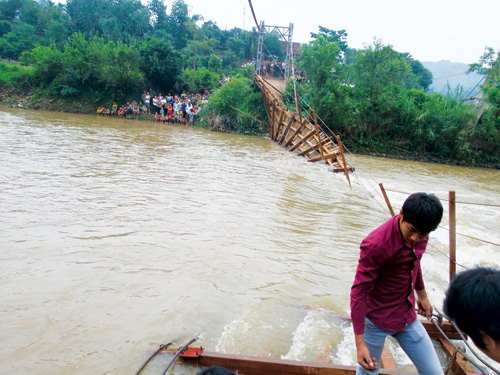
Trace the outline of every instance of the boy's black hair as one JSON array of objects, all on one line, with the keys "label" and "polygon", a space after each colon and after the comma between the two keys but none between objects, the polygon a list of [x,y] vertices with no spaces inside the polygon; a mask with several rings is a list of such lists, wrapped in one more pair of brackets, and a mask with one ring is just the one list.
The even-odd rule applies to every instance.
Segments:
[{"label": "boy's black hair", "polygon": [[198,375],[237,375],[237,373],[231,371],[219,366],[212,366],[208,368],[205,368],[201,371],[196,374]]},{"label": "boy's black hair", "polygon": [[438,226],[442,218],[443,212],[443,208],[441,203],[435,195],[419,192],[410,195],[404,203],[402,208],[403,220],[414,225],[417,230],[422,233],[429,233],[435,230]]},{"label": "boy's black hair", "polygon": [[482,332],[486,334],[496,341],[500,341],[500,270],[484,267],[479,267],[459,273],[452,281],[447,291],[443,306],[444,312],[449,318],[456,322],[459,328],[469,335],[476,345],[485,350],[485,345],[481,333]]}]

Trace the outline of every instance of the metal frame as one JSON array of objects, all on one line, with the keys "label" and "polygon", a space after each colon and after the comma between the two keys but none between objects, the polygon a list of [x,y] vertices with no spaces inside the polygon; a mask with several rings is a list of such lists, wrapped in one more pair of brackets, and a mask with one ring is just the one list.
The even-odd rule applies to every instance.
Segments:
[{"label": "metal frame", "polygon": [[293,56],[293,23],[290,23],[288,27],[264,25],[264,21],[261,21],[259,29],[259,34],[257,50],[256,69],[257,74],[261,75],[262,71],[263,63],[263,50],[264,34],[277,34],[280,38],[280,40],[285,41],[287,45],[286,54],[285,80],[288,81],[291,75]]}]

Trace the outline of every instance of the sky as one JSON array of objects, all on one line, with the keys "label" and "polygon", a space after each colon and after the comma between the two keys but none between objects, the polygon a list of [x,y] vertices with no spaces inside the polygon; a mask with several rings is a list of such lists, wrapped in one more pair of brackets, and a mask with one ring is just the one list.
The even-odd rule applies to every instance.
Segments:
[{"label": "sky", "polygon": [[[287,26],[293,22],[293,42],[306,43],[310,41],[310,32],[317,32],[320,25],[333,30],[345,29],[348,34],[347,40],[349,47],[360,49],[367,45],[372,44],[375,38],[401,52],[408,52],[416,59],[422,62],[446,60],[470,64],[479,60],[488,45],[498,52],[500,48],[500,0],[432,0],[409,1],[405,0],[345,0],[341,1],[329,0],[251,0],[258,22],[264,21],[264,25]],[[205,21],[213,21],[222,29],[237,27],[248,30],[255,26],[248,0],[184,0],[190,8],[191,15],[198,14],[202,15]],[[168,13],[174,0],[166,0]]]}]

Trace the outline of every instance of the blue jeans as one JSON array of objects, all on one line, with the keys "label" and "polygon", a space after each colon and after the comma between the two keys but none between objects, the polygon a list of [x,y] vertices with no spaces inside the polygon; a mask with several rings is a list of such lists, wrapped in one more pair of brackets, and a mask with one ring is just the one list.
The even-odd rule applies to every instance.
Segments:
[{"label": "blue jeans", "polygon": [[[443,375],[443,370],[440,363],[431,340],[422,324],[418,318],[411,324],[407,324],[405,331],[393,332],[383,330],[375,326],[369,319],[365,318],[365,327],[364,340],[372,358],[375,357],[380,369],[381,362],[381,358],[386,336],[390,335],[396,339],[403,350],[408,356],[416,367],[419,375]],[[358,364],[356,375],[370,375],[377,374],[378,370],[372,371],[368,371]]]}]

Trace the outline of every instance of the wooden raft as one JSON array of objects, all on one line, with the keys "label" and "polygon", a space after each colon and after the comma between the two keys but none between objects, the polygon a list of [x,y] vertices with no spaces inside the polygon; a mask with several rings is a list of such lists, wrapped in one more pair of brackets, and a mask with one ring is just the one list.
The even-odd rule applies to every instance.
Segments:
[{"label": "wooden raft", "polygon": [[306,157],[309,162],[323,161],[331,166],[334,173],[344,172],[349,181],[348,173],[354,171],[353,167],[348,166],[344,158],[343,148],[337,145],[342,143],[337,138],[337,143],[320,128],[317,123],[313,124],[299,114],[290,112],[281,102],[280,98],[277,97],[281,92],[268,81],[258,75],[255,75],[255,80],[261,91],[265,104],[269,119],[270,138],[286,148],[290,151],[296,151],[298,155]]}]

